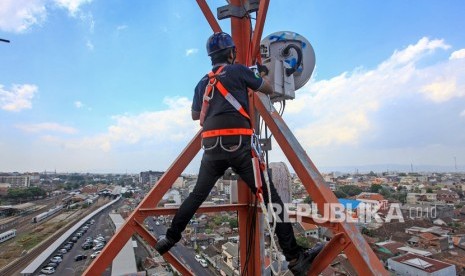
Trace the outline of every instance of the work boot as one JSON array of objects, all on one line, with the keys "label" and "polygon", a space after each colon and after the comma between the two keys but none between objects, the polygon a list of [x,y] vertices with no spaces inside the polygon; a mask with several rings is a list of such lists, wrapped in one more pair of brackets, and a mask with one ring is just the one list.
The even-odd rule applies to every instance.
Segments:
[{"label": "work boot", "polygon": [[291,261],[288,266],[289,270],[296,276],[306,276],[311,266],[313,261],[315,258],[320,252],[323,249],[324,245],[320,243],[319,243],[314,246],[314,247],[301,252],[299,255],[300,256],[296,259]]},{"label": "work boot", "polygon": [[162,255],[169,251],[175,244],[176,243],[167,237],[163,237],[156,243],[155,248],[159,253],[161,255]]}]

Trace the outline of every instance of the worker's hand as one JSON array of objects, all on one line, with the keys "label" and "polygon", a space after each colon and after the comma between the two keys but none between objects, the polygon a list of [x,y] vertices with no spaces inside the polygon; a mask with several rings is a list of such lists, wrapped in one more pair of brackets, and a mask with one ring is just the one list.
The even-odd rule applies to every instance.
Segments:
[{"label": "worker's hand", "polygon": [[264,65],[262,65],[258,63],[256,65],[259,73],[261,77],[267,76],[269,72],[268,68]]}]

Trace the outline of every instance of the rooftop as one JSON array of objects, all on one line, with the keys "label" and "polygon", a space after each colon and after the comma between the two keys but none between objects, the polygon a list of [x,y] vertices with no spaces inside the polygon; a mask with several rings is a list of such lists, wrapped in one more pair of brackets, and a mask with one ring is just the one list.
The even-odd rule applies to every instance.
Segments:
[{"label": "rooftop", "polygon": [[391,258],[391,260],[401,263],[409,265],[430,273],[438,271],[453,265],[433,259],[426,257],[408,253],[408,254],[402,256],[396,257]]}]

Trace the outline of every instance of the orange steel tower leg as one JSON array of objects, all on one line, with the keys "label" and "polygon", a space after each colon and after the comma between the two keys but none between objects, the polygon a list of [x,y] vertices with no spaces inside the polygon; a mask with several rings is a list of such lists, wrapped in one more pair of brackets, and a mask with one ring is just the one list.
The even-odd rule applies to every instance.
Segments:
[{"label": "orange steel tower leg", "polygon": [[[156,238],[142,226],[146,216],[174,214],[178,208],[157,208],[158,203],[174,182],[200,150],[201,138],[199,131],[129,217],[83,274],[91,276],[102,274],[124,245],[133,234],[138,234],[153,247],[157,243]],[[256,109],[262,117],[282,149],[313,200],[318,204],[319,210],[323,210],[324,203],[337,203],[336,197],[325,185],[321,175],[278,113],[274,109],[264,94],[248,92],[253,104],[251,119]],[[314,221],[311,217],[302,217],[303,221],[316,223],[332,229],[335,235],[314,262],[309,275],[317,275],[328,266],[339,253],[345,252],[349,260],[359,275],[389,275],[354,225],[344,222],[335,223]],[[258,52],[264,24],[270,0],[260,0],[255,27],[252,35],[250,19],[246,17],[241,18],[231,17],[231,32],[238,50],[237,57],[238,62],[246,65],[250,65],[259,59]],[[199,208],[198,213],[207,212],[234,211],[238,212],[240,241],[242,245],[240,249],[241,272],[244,268],[246,255],[247,219],[248,211],[252,204],[253,196],[245,185],[239,184],[239,204],[233,204],[203,207]],[[261,234],[257,230],[251,250],[250,261],[247,268],[249,275],[261,275],[262,259],[259,240]],[[215,33],[222,30],[205,0],[196,0],[205,17]],[[163,257],[183,275],[194,275],[192,271],[168,251]],[[249,0],[230,0],[232,6],[240,7]],[[255,229],[261,229],[257,224]]]}]

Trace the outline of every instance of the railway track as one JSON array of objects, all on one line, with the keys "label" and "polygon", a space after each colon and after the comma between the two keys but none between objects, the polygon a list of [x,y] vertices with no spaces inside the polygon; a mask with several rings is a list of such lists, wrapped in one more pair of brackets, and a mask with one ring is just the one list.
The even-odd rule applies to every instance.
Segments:
[{"label": "railway track", "polygon": [[49,209],[55,206],[59,202],[61,202],[61,197],[60,197],[34,202],[36,205],[43,206],[27,214],[23,215],[17,215],[10,217],[9,222],[4,225],[0,225],[0,233],[8,230],[15,229],[20,233],[25,230],[31,230],[31,224],[32,218]]},{"label": "railway track", "polygon": [[84,212],[59,230],[51,235],[45,240],[22,256],[0,270],[0,276],[19,276],[22,269],[23,269],[33,260],[41,253],[45,250],[58,238],[65,233],[68,229],[74,225],[79,221],[90,213],[98,208],[98,206],[95,206]]}]

